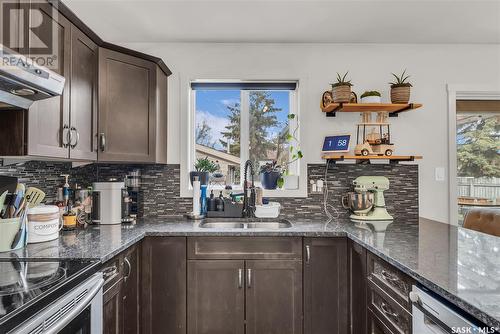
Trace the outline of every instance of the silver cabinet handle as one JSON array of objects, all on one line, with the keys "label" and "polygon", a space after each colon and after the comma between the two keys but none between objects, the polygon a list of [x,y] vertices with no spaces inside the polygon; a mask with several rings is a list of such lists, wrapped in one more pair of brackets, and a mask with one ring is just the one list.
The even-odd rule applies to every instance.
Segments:
[{"label": "silver cabinet handle", "polygon": [[99,136],[99,141],[100,145],[99,143],[100,149],[103,153],[106,147],[106,138],[104,133],[100,133]]},{"label": "silver cabinet handle", "polygon": [[118,269],[116,265],[113,265],[102,270],[103,277],[106,283],[113,277],[118,273]]},{"label": "silver cabinet handle", "polygon": [[381,273],[383,277],[386,281],[393,282],[397,282],[400,280],[396,277],[392,277],[394,276],[384,270],[382,270]]},{"label": "silver cabinet handle", "polygon": [[306,263],[309,263],[310,261],[311,256],[310,247],[309,245],[306,245]]},{"label": "silver cabinet handle", "polygon": [[389,316],[394,318],[398,318],[399,314],[390,310],[387,305],[383,301],[380,306],[381,309],[383,313]]},{"label": "silver cabinet handle", "polygon": [[64,124],[63,126],[62,133],[62,145],[64,148],[68,148],[70,144],[71,140],[71,133],[70,129],[68,125]]},{"label": "silver cabinet handle", "polygon": [[249,269],[248,267],[247,272],[247,288],[251,288],[252,284],[252,269]]},{"label": "silver cabinet handle", "polygon": [[238,288],[240,288],[240,290],[243,286],[243,269],[238,269]]},{"label": "silver cabinet handle", "polygon": [[[75,127],[71,127],[70,129],[70,133],[71,133],[69,146],[73,149],[77,146],[79,141],[80,137],[79,133]],[[76,140],[74,144],[72,142],[72,135],[73,131],[75,132],[76,136]]]},{"label": "silver cabinet handle", "polygon": [[131,273],[132,268],[131,265],[131,264],[128,258],[126,257],[125,256],[124,261],[127,267],[127,272],[125,276],[124,274],[124,281],[128,281],[127,280],[129,277]]}]

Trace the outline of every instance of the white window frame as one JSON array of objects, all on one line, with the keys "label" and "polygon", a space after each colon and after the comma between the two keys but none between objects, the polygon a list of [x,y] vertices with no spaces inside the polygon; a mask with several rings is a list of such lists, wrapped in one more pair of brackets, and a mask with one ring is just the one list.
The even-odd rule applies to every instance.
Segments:
[{"label": "white window frame", "polygon": [[[180,190],[181,197],[192,197],[192,187],[189,180],[189,171],[192,170],[195,160],[195,123],[196,95],[195,90],[191,89],[191,82],[257,82],[288,82],[293,81],[297,83],[296,89],[290,92],[290,112],[295,114],[296,118],[289,121],[290,129],[294,129],[298,119],[300,123],[300,84],[301,80],[295,79],[258,80],[256,79],[249,80],[219,79],[183,79],[180,86],[187,90],[185,107],[186,105],[187,112],[181,112],[181,143]],[[303,159],[299,159],[289,166],[295,175],[299,175],[299,189],[288,189],[264,190],[264,197],[307,197],[307,166]],[[241,98],[241,106],[242,110],[241,119],[241,138],[249,138],[249,114],[248,107],[249,91],[242,91]],[[248,160],[248,140],[241,139],[241,153],[240,158],[242,162]],[[255,179],[258,180],[258,166],[254,166],[255,170]],[[300,128],[296,136],[300,143]],[[244,164],[240,164],[242,177],[243,173]],[[182,95],[181,89],[181,110],[183,110]],[[234,187],[234,191],[243,190],[238,187]]]},{"label": "white window frame", "polygon": [[458,195],[457,168],[456,124],[456,100],[500,100],[500,87],[480,85],[459,85],[447,84],[448,100],[448,133],[449,137],[448,142],[448,181],[449,185],[448,194],[448,214],[450,225],[458,225]]}]

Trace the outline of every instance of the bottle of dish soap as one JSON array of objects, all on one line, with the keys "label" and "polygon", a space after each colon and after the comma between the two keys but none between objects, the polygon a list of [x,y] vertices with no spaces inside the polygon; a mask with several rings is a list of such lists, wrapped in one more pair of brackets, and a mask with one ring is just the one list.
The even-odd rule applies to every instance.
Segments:
[{"label": "bottle of dish soap", "polygon": [[212,189],[210,195],[210,196],[207,202],[208,211],[216,211],[216,199],[214,198],[214,194]]}]

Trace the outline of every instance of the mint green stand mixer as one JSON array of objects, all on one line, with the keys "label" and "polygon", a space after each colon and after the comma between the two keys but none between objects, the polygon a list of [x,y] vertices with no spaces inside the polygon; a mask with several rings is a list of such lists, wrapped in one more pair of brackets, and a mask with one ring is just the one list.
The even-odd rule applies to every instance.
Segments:
[{"label": "mint green stand mixer", "polygon": [[392,223],[393,218],[387,211],[383,192],[389,189],[389,179],[383,176],[363,176],[356,178],[353,182],[354,192],[348,193],[346,197],[343,201],[352,212],[350,216],[351,221],[358,223],[365,223],[372,226],[376,232],[385,231],[388,225]]}]

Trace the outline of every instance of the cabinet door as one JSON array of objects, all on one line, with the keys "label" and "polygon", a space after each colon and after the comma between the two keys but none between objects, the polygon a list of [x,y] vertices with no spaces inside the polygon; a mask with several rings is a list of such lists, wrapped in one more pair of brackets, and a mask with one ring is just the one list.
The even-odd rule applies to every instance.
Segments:
[{"label": "cabinet door", "polygon": [[[69,124],[70,53],[71,37],[71,25],[69,21],[48,3],[32,2],[31,7],[36,14],[30,15],[31,26],[37,26],[38,12],[42,20],[51,22],[51,25],[41,25],[37,31],[37,35],[30,33],[27,38],[29,45],[29,56],[49,59],[37,53],[40,38],[42,40],[54,38],[54,42],[52,52],[56,59],[52,62],[53,66],[46,66],[66,78],[63,95],[35,102],[30,108],[29,113],[28,146],[28,155],[67,158],[69,154],[69,149],[66,144]],[[26,27],[25,32],[30,30]]]},{"label": "cabinet door", "polygon": [[156,66],[151,62],[117,52],[101,48],[99,52],[99,133],[100,137],[98,159],[102,161],[108,161],[151,162],[155,160],[156,114],[156,103],[155,94],[156,80]]},{"label": "cabinet door", "polygon": [[112,286],[104,292],[103,299],[103,334],[122,334],[122,321],[123,317],[122,314],[123,310],[122,303],[122,296],[121,292],[122,286],[122,281],[121,279]]},{"label": "cabinet door", "polygon": [[142,245],[141,266],[142,270],[141,283],[142,302],[141,300],[142,333],[153,334],[157,333],[186,334],[186,237],[149,237],[144,240]]},{"label": "cabinet door", "polygon": [[349,269],[350,311],[350,333],[353,334],[364,333],[366,330],[367,302],[366,288],[367,290],[366,281],[366,249],[350,240],[348,241],[349,247]]},{"label": "cabinet door", "polygon": [[0,36],[0,44],[17,52],[22,53],[22,38],[21,33],[22,29],[21,22],[22,19],[20,15],[22,12],[20,11],[21,5],[20,6],[21,0],[0,0],[0,2],[2,17],[0,21],[2,26],[2,32],[3,32]]},{"label": "cabinet door", "polygon": [[123,327],[122,333],[129,334],[136,334],[140,332],[140,309],[139,304],[140,300],[139,291],[140,283],[139,279],[140,267],[140,248],[137,246],[133,246],[123,254],[123,278],[122,297],[123,317],[122,321]]},{"label": "cabinet door", "polygon": [[327,334],[334,333],[343,334],[348,332],[348,277],[347,254],[347,238],[304,238],[305,253],[304,270],[304,285],[305,311],[304,315],[305,325],[305,334]]},{"label": "cabinet door", "polygon": [[246,334],[280,334],[284,333],[291,334],[297,334],[302,333],[302,265],[301,261],[291,260],[257,260],[253,261],[246,261],[246,321],[247,323]]},{"label": "cabinet door", "polygon": [[[243,279],[244,261],[238,260],[189,260],[188,265],[188,334],[240,334],[244,333],[244,284]],[[259,307],[265,311],[269,305],[263,304]],[[285,330],[280,333],[289,333]],[[263,331],[259,333],[272,333]]]},{"label": "cabinet door", "polygon": [[70,130],[72,136],[70,146],[70,158],[79,159],[97,160],[97,147],[96,143],[97,137],[97,75],[98,53],[97,45],[93,42],[84,34],[72,24],[71,31],[71,50],[70,115]]}]

